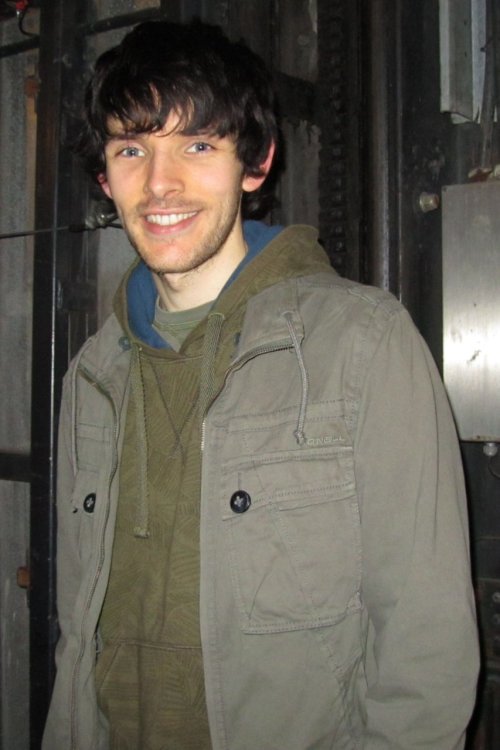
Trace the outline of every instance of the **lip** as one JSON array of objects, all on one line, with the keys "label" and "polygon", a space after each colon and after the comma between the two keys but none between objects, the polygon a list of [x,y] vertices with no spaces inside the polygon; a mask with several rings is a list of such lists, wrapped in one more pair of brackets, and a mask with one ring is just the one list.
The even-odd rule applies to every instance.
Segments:
[{"label": "lip", "polygon": [[163,226],[173,226],[178,224],[185,220],[193,217],[196,213],[196,211],[189,211],[191,212],[161,213],[156,212],[154,213],[148,213],[145,217],[147,222]]},{"label": "lip", "polygon": [[154,234],[168,234],[186,230],[193,224],[199,213],[198,209],[191,211],[171,211],[167,213],[159,211],[151,211],[143,214],[142,218],[145,226],[148,232]]}]

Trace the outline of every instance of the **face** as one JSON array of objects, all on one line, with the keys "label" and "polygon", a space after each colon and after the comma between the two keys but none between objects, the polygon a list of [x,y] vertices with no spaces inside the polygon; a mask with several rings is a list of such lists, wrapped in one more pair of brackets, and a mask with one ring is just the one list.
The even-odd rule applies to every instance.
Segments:
[{"label": "face", "polygon": [[136,135],[125,133],[119,120],[111,123],[112,136],[105,147],[106,173],[101,179],[103,190],[114,202],[123,226],[132,244],[150,269],[160,274],[185,274],[210,264],[227,264],[231,272],[246,253],[242,233],[240,207],[242,191],[256,190],[265,178],[266,166],[263,177],[244,176],[243,167],[236,154],[235,141],[229,136],[223,138],[206,134],[186,135],[175,130],[179,119],[172,114],[161,131]]}]

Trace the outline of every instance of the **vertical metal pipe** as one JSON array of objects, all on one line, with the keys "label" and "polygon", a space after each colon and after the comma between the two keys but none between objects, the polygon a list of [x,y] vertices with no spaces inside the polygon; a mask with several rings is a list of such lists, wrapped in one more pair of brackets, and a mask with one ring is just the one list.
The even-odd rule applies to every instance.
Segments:
[{"label": "vertical metal pipe", "polygon": [[56,227],[69,218],[62,207],[76,191],[69,167],[70,156],[64,143],[66,121],[63,114],[72,89],[67,80],[76,81],[75,56],[72,48],[78,0],[54,0],[41,6],[39,66],[40,88],[37,106],[38,118],[35,217],[37,227],[53,227],[53,232],[36,235],[34,256],[33,315],[31,466],[32,473],[30,517],[31,527],[30,561],[31,575],[30,606],[30,747],[39,749],[54,677],[54,648],[57,637],[55,606],[55,508],[57,415],[62,378],[68,359],[68,331],[67,314],[60,314],[63,269],[72,248],[66,245],[68,235],[56,231]]},{"label": "vertical metal pipe", "polygon": [[399,183],[400,171],[399,164],[401,152],[401,116],[399,35],[398,31],[400,0],[371,0],[365,4],[369,50],[367,57],[369,69],[367,73],[368,163],[367,183],[369,190],[367,197],[368,214],[367,227],[367,252],[368,282],[399,294],[399,239],[400,190]]}]

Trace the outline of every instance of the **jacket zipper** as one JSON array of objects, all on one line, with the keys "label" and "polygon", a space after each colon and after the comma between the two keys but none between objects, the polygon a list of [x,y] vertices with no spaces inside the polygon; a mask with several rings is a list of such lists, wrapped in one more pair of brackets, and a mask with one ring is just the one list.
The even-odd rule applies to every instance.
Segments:
[{"label": "jacket zipper", "polygon": [[82,619],[80,634],[80,649],[73,670],[70,705],[71,719],[71,744],[72,750],[79,750],[77,738],[78,732],[76,718],[77,710],[76,706],[77,678],[85,650],[85,623],[100,575],[105,553],[104,536],[106,531],[110,506],[109,498],[112,484],[118,465],[117,449],[118,433],[118,413],[112,397],[101,384],[96,381],[86,369],[79,367],[82,376],[108,400],[112,408],[114,426],[113,459],[109,475],[108,488],[108,502],[100,542],[98,564],[88,598],[86,602]]}]

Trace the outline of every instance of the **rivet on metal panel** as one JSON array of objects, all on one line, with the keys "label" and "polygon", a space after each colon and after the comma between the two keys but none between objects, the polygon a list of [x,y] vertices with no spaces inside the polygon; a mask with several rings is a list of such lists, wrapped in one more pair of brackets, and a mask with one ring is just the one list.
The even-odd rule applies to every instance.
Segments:
[{"label": "rivet on metal panel", "polygon": [[498,447],[497,443],[493,442],[485,442],[483,445],[483,451],[484,455],[491,458],[492,457],[496,456],[498,453]]},{"label": "rivet on metal panel", "polygon": [[439,208],[440,202],[439,195],[432,193],[422,192],[419,197],[419,206],[422,212],[426,213],[435,210]]}]

